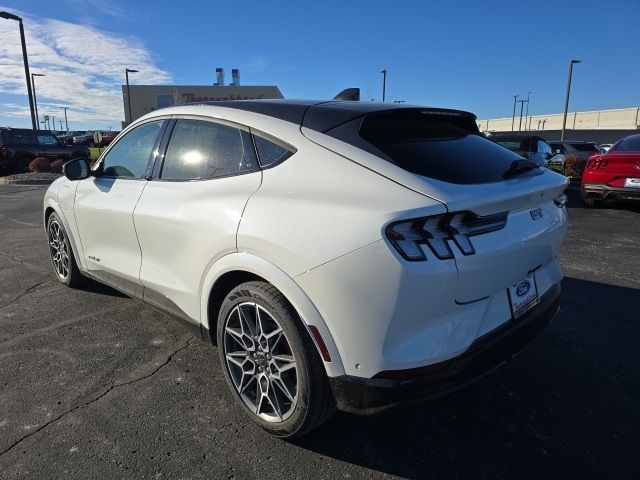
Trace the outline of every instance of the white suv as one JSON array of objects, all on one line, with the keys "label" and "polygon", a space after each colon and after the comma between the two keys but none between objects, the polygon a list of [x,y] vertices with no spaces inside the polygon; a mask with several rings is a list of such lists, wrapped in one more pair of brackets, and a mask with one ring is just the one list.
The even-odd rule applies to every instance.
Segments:
[{"label": "white suv", "polygon": [[400,403],[429,398],[463,385],[501,364],[534,338],[557,312],[562,274],[556,255],[567,230],[564,190],[568,180],[482,137],[472,114],[453,110],[360,102],[243,101],[173,107],[154,112],[133,123],[107,148],[93,169],[83,158],[65,163],[63,178],[52,183],[44,198],[44,215],[53,266],[61,282],[75,287],[87,276],[167,311],[216,345],[230,387],[243,409],[262,427],[277,436],[298,436],[317,426],[336,409],[370,414]]}]

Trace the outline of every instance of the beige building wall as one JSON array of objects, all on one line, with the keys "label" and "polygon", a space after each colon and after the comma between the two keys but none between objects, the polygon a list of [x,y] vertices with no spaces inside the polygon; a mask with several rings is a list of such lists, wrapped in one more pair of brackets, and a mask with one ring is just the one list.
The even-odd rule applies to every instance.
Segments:
[{"label": "beige building wall", "polygon": [[[620,129],[625,130],[634,130],[640,128],[640,106],[631,108],[578,112],[568,112],[566,128],[570,130],[595,130],[599,129],[610,130]],[[550,114],[548,115],[534,115],[522,120],[522,130],[562,130],[563,114]],[[512,117],[504,118],[477,120],[478,125],[481,131],[512,131]],[[520,117],[516,116],[514,124],[514,130],[519,130]]]},{"label": "beige building wall", "polygon": [[[277,86],[215,86],[211,85],[201,86],[177,85],[130,85],[129,89],[131,97],[131,118],[134,120],[152,111],[169,106],[190,103],[196,103],[206,101],[221,101],[255,99],[280,99],[284,98]],[[128,109],[127,86],[122,85],[125,118],[124,127],[131,122]]]}]

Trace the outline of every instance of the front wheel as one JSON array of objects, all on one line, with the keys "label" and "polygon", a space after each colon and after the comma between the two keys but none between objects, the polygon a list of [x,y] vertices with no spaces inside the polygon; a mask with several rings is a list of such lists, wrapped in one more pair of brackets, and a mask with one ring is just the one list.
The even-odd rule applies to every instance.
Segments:
[{"label": "front wheel", "polygon": [[217,328],[218,351],[227,382],[243,410],[264,430],[279,437],[298,437],[316,427],[334,412],[334,404],[322,362],[313,342],[298,315],[286,299],[274,286],[266,282],[254,281],[239,285],[226,296],[219,313]]},{"label": "front wheel", "polygon": [[69,238],[60,219],[56,213],[52,213],[49,217],[47,223],[47,234],[49,245],[51,262],[57,277],[60,282],[67,286],[75,288],[83,284],[84,278],[78,267],[71,248]]}]

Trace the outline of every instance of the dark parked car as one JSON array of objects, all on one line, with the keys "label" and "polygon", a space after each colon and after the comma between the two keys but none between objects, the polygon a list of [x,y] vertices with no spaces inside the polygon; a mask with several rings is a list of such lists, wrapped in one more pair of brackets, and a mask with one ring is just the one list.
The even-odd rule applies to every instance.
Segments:
[{"label": "dark parked car", "polygon": [[569,154],[581,157],[587,159],[592,155],[602,153],[600,148],[596,143],[583,141],[564,141],[560,142],[550,142],[550,146],[552,147],[553,151],[567,155]]},{"label": "dark parked car", "polygon": [[579,178],[582,176],[586,164],[588,160],[592,155],[602,153],[599,147],[596,143],[583,141],[563,141],[559,142],[549,142],[555,152],[565,155],[565,170],[568,176]]},{"label": "dark parked car", "polygon": [[536,135],[532,135],[519,133],[492,133],[488,138],[498,144],[540,165],[563,174],[565,173],[565,157],[560,153],[554,153],[550,145],[543,138]]},{"label": "dark parked car", "polygon": [[88,131],[85,133],[74,137],[73,140],[74,145],[79,145],[93,147],[101,147],[109,145],[113,139],[121,132],[109,131],[100,131],[102,136],[102,140],[98,146],[94,140],[94,133],[97,131]]},{"label": "dark parked car", "polygon": [[84,131],[67,131],[69,132],[65,132],[62,134],[57,136],[61,143],[65,145],[73,145],[73,137],[82,135],[86,132]]},{"label": "dark parked car", "polygon": [[23,172],[28,170],[28,166],[32,159],[38,157],[44,157],[50,160],[61,159],[66,160],[78,157],[89,157],[90,153],[88,148],[84,147],[67,146],[60,143],[56,136],[49,131],[41,131],[35,132],[30,129],[2,128],[0,130],[0,170],[7,171]]}]

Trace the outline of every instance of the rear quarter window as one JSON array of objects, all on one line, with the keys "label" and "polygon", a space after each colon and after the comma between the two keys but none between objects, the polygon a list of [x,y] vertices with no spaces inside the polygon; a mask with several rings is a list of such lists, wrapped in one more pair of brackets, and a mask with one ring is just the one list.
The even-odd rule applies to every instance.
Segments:
[{"label": "rear quarter window", "polygon": [[296,152],[296,149],[276,139],[271,137],[268,139],[254,134],[254,140],[260,163],[263,168],[274,166],[282,162],[291,156]]},{"label": "rear quarter window", "polygon": [[523,157],[467,128],[465,124],[455,118],[443,118],[437,115],[411,114],[401,114],[393,113],[371,115],[364,118],[360,127],[360,135],[368,142],[386,154],[388,160],[405,170],[418,175],[457,184],[475,184],[502,181],[503,175],[514,161],[522,161]]}]

